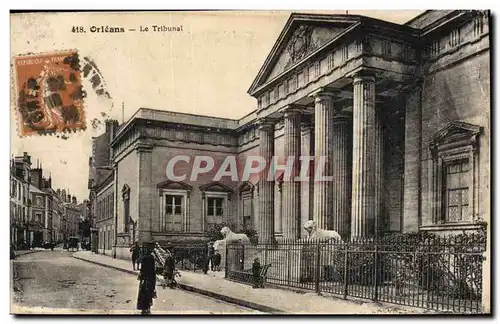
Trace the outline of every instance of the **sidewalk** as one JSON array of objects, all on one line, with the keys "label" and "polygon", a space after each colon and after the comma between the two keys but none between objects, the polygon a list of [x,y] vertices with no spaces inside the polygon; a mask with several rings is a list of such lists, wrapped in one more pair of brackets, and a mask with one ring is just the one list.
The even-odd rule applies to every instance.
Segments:
[{"label": "sidewalk", "polygon": [[16,256],[20,256],[22,255],[38,252],[43,251],[45,250],[41,249],[36,248],[33,250],[15,250],[15,252]]},{"label": "sidewalk", "polygon": [[[268,288],[262,289],[254,289],[250,286],[245,285],[226,280],[220,275],[224,272],[207,274],[184,271],[180,271],[182,277],[176,279],[182,289],[205,295],[231,303],[269,313],[282,314],[398,314],[420,314],[429,313],[425,309],[413,308],[389,304],[381,304],[368,301],[364,302],[356,300],[345,300],[340,298],[319,296],[314,293],[299,293],[283,289]],[[131,274],[137,275],[138,272],[131,269],[132,265],[129,260],[115,259],[108,256],[95,254],[89,251],[83,251],[72,254],[75,258]]]}]

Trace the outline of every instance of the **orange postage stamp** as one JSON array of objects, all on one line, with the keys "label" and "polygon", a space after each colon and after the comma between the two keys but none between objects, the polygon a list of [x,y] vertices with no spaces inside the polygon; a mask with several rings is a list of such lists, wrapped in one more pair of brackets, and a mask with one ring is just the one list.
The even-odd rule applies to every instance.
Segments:
[{"label": "orange postage stamp", "polygon": [[85,95],[81,82],[79,57],[76,50],[65,51],[15,57],[14,63],[17,98],[17,109],[20,136],[27,136],[37,134],[57,133],[85,129],[84,99]]}]

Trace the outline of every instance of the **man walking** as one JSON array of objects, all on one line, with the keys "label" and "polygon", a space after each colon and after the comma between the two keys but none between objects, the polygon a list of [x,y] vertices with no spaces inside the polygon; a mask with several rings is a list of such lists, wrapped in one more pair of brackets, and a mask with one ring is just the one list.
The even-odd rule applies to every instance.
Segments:
[{"label": "man walking", "polygon": [[132,257],[131,255],[133,266],[133,270],[136,270],[136,263],[137,265],[137,270],[140,270],[140,261],[141,263],[140,256],[140,248],[138,242],[139,241],[135,241],[130,249],[130,252],[132,252]]}]

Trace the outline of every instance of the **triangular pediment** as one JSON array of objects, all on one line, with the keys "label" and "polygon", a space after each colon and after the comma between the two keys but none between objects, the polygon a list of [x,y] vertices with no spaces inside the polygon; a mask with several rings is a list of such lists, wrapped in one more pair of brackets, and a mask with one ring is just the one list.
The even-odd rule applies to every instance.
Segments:
[{"label": "triangular pediment", "polygon": [[450,123],[437,132],[433,137],[430,143],[432,147],[433,146],[456,142],[463,140],[471,139],[473,136],[477,135],[481,132],[482,128],[476,125],[463,122],[456,121]]},{"label": "triangular pediment", "polygon": [[199,187],[200,191],[204,191],[221,192],[232,193],[233,191],[233,189],[217,181],[214,181],[207,184],[202,185]]},{"label": "triangular pediment", "polygon": [[332,41],[345,32],[352,26],[359,22],[360,16],[342,15],[297,14],[292,14],[264,63],[248,92],[251,94],[262,85],[286,71],[290,70],[293,66],[321,48],[328,43]]},{"label": "triangular pediment", "polygon": [[167,189],[186,190],[192,190],[192,186],[184,182],[180,181],[177,181],[167,180],[157,184],[157,188],[163,189]]}]

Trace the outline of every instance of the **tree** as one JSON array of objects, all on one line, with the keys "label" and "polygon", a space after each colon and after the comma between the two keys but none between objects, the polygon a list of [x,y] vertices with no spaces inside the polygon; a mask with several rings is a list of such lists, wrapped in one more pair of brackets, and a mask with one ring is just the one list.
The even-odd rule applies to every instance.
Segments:
[{"label": "tree", "polygon": [[83,220],[80,220],[79,225],[79,235],[82,237],[90,237],[91,233],[90,228],[91,230],[91,225],[89,220],[87,219]]}]

